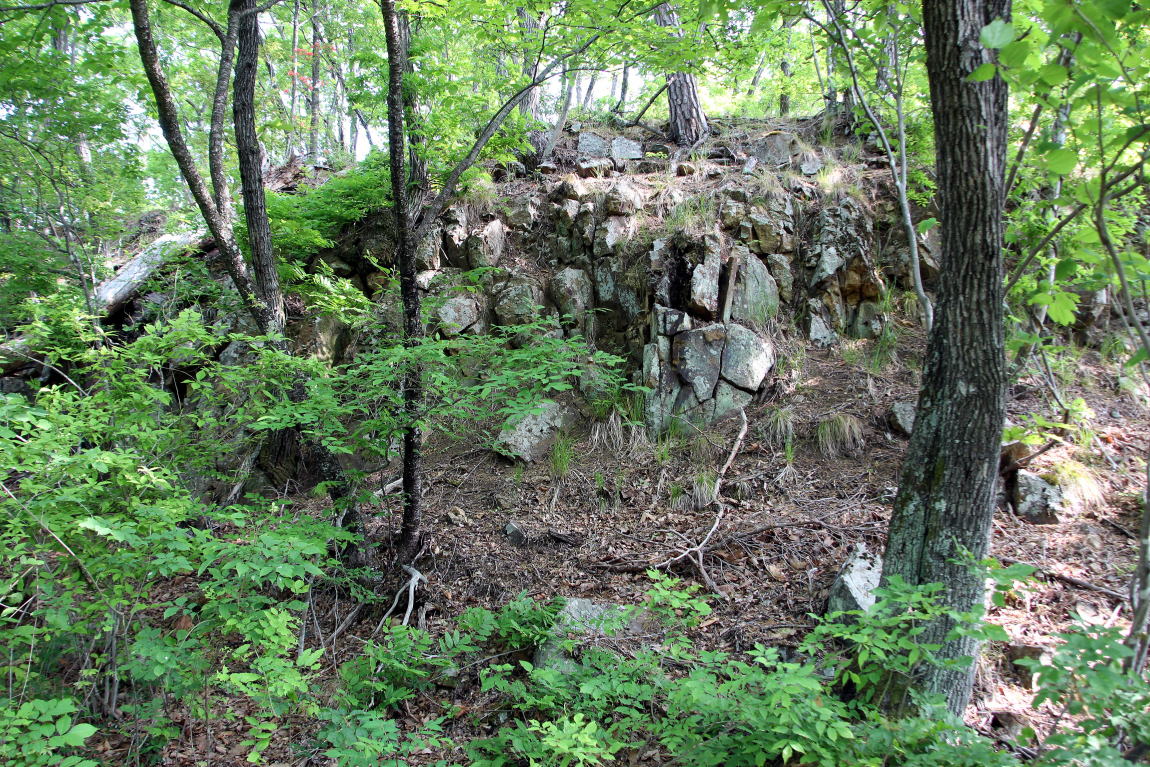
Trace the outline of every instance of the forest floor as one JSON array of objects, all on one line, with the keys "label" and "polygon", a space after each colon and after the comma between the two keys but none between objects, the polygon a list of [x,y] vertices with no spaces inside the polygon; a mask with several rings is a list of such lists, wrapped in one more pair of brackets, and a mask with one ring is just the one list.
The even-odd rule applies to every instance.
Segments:
[{"label": "forest floor", "polygon": [[[471,443],[436,440],[427,454],[425,550],[417,565],[425,578],[409,621],[439,636],[455,627],[455,619],[469,606],[497,609],[522,593],[539,600],[575,597],[625,605],[638,604],[652,583],[643,571],[706,541],[700,566],[685,557],[665,569],[709,593],[713,613],[690,634],[700,647],[739,652],[760,644],[793,648],[824,610],[829,587],[843,563],[859,543],[880,552],[907,442],[889,429],[887,415],[894,402],[915,402],[924,343],[922,331],[903,322],[897,358],[875,373],[872,342],[852,342],[836,349],[780,348],[781,382],[772,399],[747,408],[748,430],[740,441],[740,419],[653,443],[638,429],[611,418],[574,435],[569,461],[516,466]],[[1056,367],[1064,400],[1080,396],[1093,412],[1080,447],[1069,438],[1036,458],[1030,470],[1055,472],[1073,460],[1078,484],[1056,524],[1032,525],[1000,507],[994,521],[993,554],[1035,565],[1045,573],[1011,595],[1005,608],[993,608],[989,619],[1003,626],[1016,646],[1049,649],[1076,616],[1094,624],[1122,624],[1129,577],[1149,433],[1142,404],[1117,388],[1116,368],[1087,351]],[[1054,713],[1031,709],[1027,679],[1010,663],[1008,646],[994,642],[980,660],[968,723],[985,734],[1024,722],[1041,732]],[[496,700],[480,690],[477,667],[464,670],[453,689],[439,689],[402,705],[398,718],[413,728],[458,706],[444,733],[459,743],[488,735]],[[245,728],[207,730],[189,716],[182,736],[168,744],[163,764],[243,764]],[[317,724],[304,717],[276,734],[263,762],[275,765],[329,764],[306,746]],[[362,614],[333,641],[324,639],[324,674],[336,681],[338,664],[355,656],[378,628],[378,614]],[[863,426],[863,444],[830,457],[819,449],[815,435],[819,421],[844,412]],[[1040,378],[1023,378],[1010,395],[1011,418],[1019,424],[1028,413],[1053,410]],[[329,637],[353,606],[329,593],[312,599],[313,624]],[[792,462],[770,434],[771,413],[789,409],[794,430]],[[410,764],[463,761],[462,752],[428,752]],[[737,451],[723,480],[719,503],[709,503],[709,489],[733,451]],[[510,521],[520,525],[528,540],[517,544],[505,532]],[[396,509],[382,509],[380,528],[372,533],[383,538]],[[374,477],[381,486],[398,474],[393,468]],[[322,644],[313,629],[307,645]],[[319,506],[315,499],[300,499],[300,505]]]}]

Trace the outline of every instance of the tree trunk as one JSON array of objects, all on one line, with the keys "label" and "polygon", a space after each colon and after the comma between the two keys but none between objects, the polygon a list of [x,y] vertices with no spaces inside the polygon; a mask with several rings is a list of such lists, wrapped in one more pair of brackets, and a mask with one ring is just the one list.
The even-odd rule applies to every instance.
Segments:
[{"label": "tree trunk", "polygon": [[623,68],[622,79],[618,100],[616,102],[611,111],[616,114],[621,115],[624,111],[627,97],[629,73],[630,69],[630,64],[625,63]]},{"label": "tree trunk", "polygon": [[258,299],[241,253],[236,245],[230,222],[220,213],[196,164],[182,131],[178,108],[159,62],[159,56],[151,27],[146,0],[129,0],[135,36],[143,67],[156,101],[158,119],[162,132],[184,180],[216,243],[221,266],[230,277],[247,309],[263,332],[272,320],[267,308]]},{"label": "tree trunk", "polygon": [[593,72],[591,75],[582,100],[581,108],[584,112],[588,110],[592,99],[594,90],[598,77],[598,72]]},{"label": "tree trunk", "polygon": [[[934,328],[931,332],[915,427],[907,452],[891,522],[882,578],[885,583],[897,574],[911,584],[944,583],[943,601],[957,611],[969,611],[984,603],[983,578],[962,561],[966,550],[977,560],[986,555],[994,510],[1000,438],[1005,412],[1005,373],[1002,254],[1007,88],[1000,78],[974,84],[966,77],[992,56],[979,42],[980,29],[994,19],[1009,17],[1010,0],[941,0],[923,4],[928,77],[935,123],[940,216],[942,223],[942,268]],[[974,667],[961,668],[926,668],[915,682],[927,693],[943,695],[951,712],[961,715],[971,695]],[[930,625],[916,641],[943,645],[938,657],[952,659],[977,655],[978,643],[968,638],[944,641],[955,623],[947,617]]]},{"label": "tree trunk", "polygon": [[241,182],[241,190],[255,285],[260,300],[267,307],[268,325],[265,332],[279,334],[283,333],[285,320],[284,305],[272,244],[270,225],[267,211],[254,104],[260,40],[255,0],[232,0],[237,19],[237,57],[234,81],[233,110],[234,127]]},{"label": "tree trunk", "polygon": [[319,158],[319,106],[320,95],[319,88],[320,66],[319,58],[320,46],[320,36],[317,3],[312,2],[310,6],[311,16],[311,69],[310,98],[309,102],[310,116],[308,154],[312,162],[316,163]]},{"label": "tree trunk", "polygon": [[[420,310],[420,302],[415,277],[414,249],[410,239],[406,192],[403,77],[406,66],[405,47],[394,0],[380,0],[385,29],[389,76],[387,96],[388,132],[393,210],[396,228],[396,251],[404,313],[404,345],[410,349],[418,343],[424,332]],[[409,561],[416,555],[421,519],[421,474],[420,470],[422,439],[419,421],[422,393],[421,370],[412,364],[406,370],[403,383],[405,425],[402,481],[404,500],[400,537],[397,546],[400,561]]]},{"label": "tree trunk", "polygon": [[567,81],[564,91],[564,98],[555,124],[540,156],[543,162],[549,161],[553,154],[567,120],[574,91],[576,84],[574,75],[568,74],[563,78]]},{"label": "tree trunk", "polygon": [[[672,140],[681,146],[691,146],[700,141],[708,131],[708,122],[699,102],[697,81],[694,75],[686,72],[675,72],[666,75],[670,116],[670,126],[669,133]],[[678,16],[669,3],[663,3],[655,8],[655,19],[659,26],[672,29],[675,36],[681,36]]]}]

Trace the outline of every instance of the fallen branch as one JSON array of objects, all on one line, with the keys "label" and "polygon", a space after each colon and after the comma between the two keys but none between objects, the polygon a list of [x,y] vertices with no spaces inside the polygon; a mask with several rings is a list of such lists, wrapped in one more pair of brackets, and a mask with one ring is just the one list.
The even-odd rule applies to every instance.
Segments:
[{"label": "fallen branch", "polygon": [[999,557],[1000,561],[1006,565],[1022,564],[1032,568],[1041,576],[1054,579],[1075,587],[1103,594],[1121,601],[1128,601],[1128,596],[1121,593],[1072,576],[1066,575],[1049,570],[1032,563],[1005,557]]}]

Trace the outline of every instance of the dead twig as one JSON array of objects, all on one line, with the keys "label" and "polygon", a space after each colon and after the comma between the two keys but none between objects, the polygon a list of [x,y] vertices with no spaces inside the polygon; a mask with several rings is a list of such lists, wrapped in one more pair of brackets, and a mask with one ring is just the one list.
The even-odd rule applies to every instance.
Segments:
[{"label": "dead twig", "polygon": [[1121,593],[1072,576],[1066,575],[1049,570],[1032,563],[1005,557],[998,557],[1004,565],[1022,564],[1035,569],[1036,573],[1044,577],[1054,579],[1078,588],[1103,594],[1121,601],[1128,601],[1128,596]]}]

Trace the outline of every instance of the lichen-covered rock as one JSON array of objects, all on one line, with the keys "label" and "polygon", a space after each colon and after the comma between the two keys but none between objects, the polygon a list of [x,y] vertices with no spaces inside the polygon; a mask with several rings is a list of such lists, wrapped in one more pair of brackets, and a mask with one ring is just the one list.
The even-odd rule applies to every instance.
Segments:
[{"label": "lichen-covered rock", "polygon": [[752,393],[757,390],[766,376],[774,366],[775,359],[773,346],[767,341],[751,330],[736,324],[729,324],[725,326],[726,333],[725,343],[722,353],[721,374],[724,379],[739,388]]},{"label": "lichen-covered rock", "polygon": [[511,227],[522,230],[528,230],[534,225],[538,217],[538,214],[534,199],[526,198],[519,201],[512,206],[507,216],[507,222]]},{"label": "lichen-covered rock", "polygon": [[888,415],[888,423],[893,431],[905,437],[909,437],[913,430],[916,413],[916,407],[913,403],[907,402],[898,402],[892,406]]},{"label": "lichen-covered rock", "polygon": [[733,298],[731,318],[757,329],[763,329],[768,321],[777,314],[780,302],[779,288],[767,267],[753,254],[748,251],[744,245],[732,250],[732,262],[739,264]]},{"label": "lichen-covered rock", "polygon": [[607,193],[604,203],[608,215],[630,215],[641,209],[644,204],[644,199],[641,193],[627,180],[622,180]]},{"label": "lichen-covered rock", "polygon": [[540,404],[536,412],[528,414],[506,425],[495,440],[495,447],[498,452],[511,458],[532,462],[540,460],[546,457],[561,430],[570,426],[574,421],[574,413],[567,407],[554,401],[548,400]]},{"label": "lichen-covered rock", "polygon": [[586,132],[581,132],[578,137],[577,152],[580,158],[606,158],[610,156],[611,150],[610,144],[603,138],[594,133]]},{"label": "lichen-covered rock", "polygon": [[1059,514],[1063,509],[1063,498],[1061,490],[1058,486],[1048,482],[1040,476],[1029,471],[1018,470],[1015,482],[1012,502],[1016,515],[1021,519],[1032,524],[1058,524]]},{"label": "lichen-covered rock", "polygon": [[478,297],[471,295],[459,295],[448,298],[440,305],[434,309],[435,327],[444,337],[452,337],[462,334],[482,334],[486,329],[486,324],[483,320],[482,308]]},{"label": "lichen-covered rock", "polygon": [[778,167],[791,163],[791,157],[797,150],[798,141],[793,133],[775,132],[766,137],[752,148],[753,154],[762,164]]},{"label": "lichen-covered rock", "polygon": [[691,274],[689,295],[687,309],[708,320],[717,317],[719,305],[719,278],[721,270],[721,260],[719,244],[716,238],[708,236],[705,241],[703,256],[701,262],[694,266]]},{"label": "lichen-covered rock", "polygon": [[574,174],[566,174],[556,187],[553,193],[553,198],[557,200],[573,200],[579,203],[585,202],[590,198],[591,194],[590,190],[584,182]]},{"label": "lichen-covered rock", "polygon": [[608,217],[596,230],[593,248],[594,256],[599,257],[615,253],[620,245],[630,239],[633,228],[633,220],[627,216],[613,215]]},{"label": "lichen-covered rock", "polygon": [[570,320],[563,320],[582,332],[587,330],[589,319],[588,311],[593,307],[593,287],[590,279],[585,271],[569,267],[555,274],[548,285],[551,299],[562,315],[570,316]]},{"label": "lichen-covered rock", "polygon": [[498,294],[493,307],[496,320],[499,325],[506,326],[527,323],[538,317],[539,306],[542,302],[542,292],[537,285],[533,282],[521,278],[512,281]]},{"label": "lichen-covered rock", "polygon": [[858,610],[867,611],[875,604],[874,590],[878,587],[882,569],[882,559],[880,555],[869,551],[865,545],[860,543],[832,584],[828,595],[827,614]]}]

